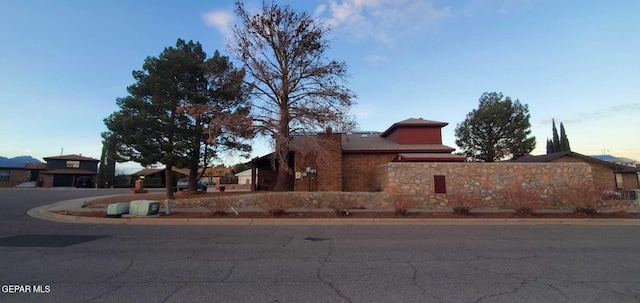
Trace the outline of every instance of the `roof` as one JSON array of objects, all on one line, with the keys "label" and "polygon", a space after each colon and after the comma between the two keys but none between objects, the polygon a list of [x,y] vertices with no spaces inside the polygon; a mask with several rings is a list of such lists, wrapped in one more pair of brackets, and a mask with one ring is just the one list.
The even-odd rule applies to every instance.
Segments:
[{"label": "roof", "polygon": [[46,163],[26,163],[25,167],[26,169],[30,169],[45,170],[46,168]]},{"label": "roof", "polygon": [[382,133],[381,136],[384,137],[388,135],[395,129],[399,127],[436,127],[441,128],[448,125],[448,123],[444,122],[437,121],[427,120],[421,118],[415,119],[417,118],[411,118],[395,123]]},{"label": "roof", "polygon": [[398,153],[403,152],[442,153],[450,153],[456,150],[454,148],[440,144],[399,144],[382,136],[381,134],[377,133],[371,134],[342,134],[342,149],[344,153],[367,152],[394,152]]},{"label": "roof", "polygon": [[467,157],[463,156],[447,153],[400,153],[396,159],[396,161],[405,162],[425,162],[442,161],[453,162],[451,161],[460,162],[465,162]]},{"label": "roof", "polygon": [[611,155],[591,155],[591,157],[601,160],[606,161],[613,161],[618,160],[618,158]]},{"label": "roof", "polygon": [[252,174],[252,169],[248,169],[248,170],[243,171],[235,174],[235,176],[251,176]]},{"label": "roof", "polygon": [[46,161],[51,160],[63,160],[82,161],[88,161],[101,162],[97,159],[96,159],[79,155],[71,154],[73,155],[65,155],[48,157],[42,158]]},{"label": "roof", "polygon": [[570,151],[563,151],[565,152],[560,152],[543,155],[534,156],[530,155],[524,156],[513,161],[516,162],[549,162],[555,159],[565,156],[569,156],[573,157],[578,158],[586,162],[596,163],[608,166],[615,172],[628,173],[636,172],[640,172],[640,169],[624,165],[612,163],[612,162],[602,160],[589,156]]},{"label": "roof", "polygon": [[[146,168],[139,171],[132,174],[132,175],[141,176],[146,176],[165,171],[166,168]],[[174,167],[172,167],[172,171],[176,172],[180,174],[188,176],[190,172],[189,173],[189,169],[181,169]]]},{"label": "roof", "polygon": [[97,172],[87,171],[89,170],[75,169],[57,169],[55,170],[43,171],[42,174],[57,174],[76,175],[97,175]]}]

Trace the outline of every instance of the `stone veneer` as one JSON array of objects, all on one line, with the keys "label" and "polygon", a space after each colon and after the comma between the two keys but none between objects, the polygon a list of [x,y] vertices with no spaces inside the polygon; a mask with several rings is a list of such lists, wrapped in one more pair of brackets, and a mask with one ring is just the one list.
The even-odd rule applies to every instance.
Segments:
[{"label": "stone veneer", "polygon": [[[554,196],[565,188],[572,187],[587,187],[593,184],[593,178],[590,165],[582,163],[432,163],[400,163],[394,162],[379,166],[377,170],[378,185],[381,190],[391,193],[410,195],[414,195],[418,201],[419,207],[432,208],[451,207],[450,194],[464,194],[479,197],[482,201],[482,207],[489,208],[513,208],[512,205],[505,205],[504,194],[515,189],[536,191],[542,201],[540,205],[546,208],[565,208],[570,206],[556,200]],[[445,176],[446,193],[435,193],[434,176]]]}]

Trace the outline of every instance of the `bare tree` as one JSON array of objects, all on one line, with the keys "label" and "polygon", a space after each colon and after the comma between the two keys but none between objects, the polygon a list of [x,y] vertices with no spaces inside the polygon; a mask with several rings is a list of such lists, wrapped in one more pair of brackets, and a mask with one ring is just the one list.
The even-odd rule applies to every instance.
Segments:
[{"label": "bare tree", "polygon": [[329,127],[340,129],[348,129],[354,126],[348,115],[350,107],[354,105],[355,94],[344,86],[347,75],[346,63],[326,59],[329,41],[325,38],[330,29],[305,12],[297,13],[289,5],[280,6],[274,3],[262,2],[262,12],[252,16],[245,8],[243,2],[237,1],[235,11],[243,23],[233,27],[233,39],[228,44],[229,51],[245,64],[244,68],[251,79],[253,125],[258,133],[266,136],[273,140],[276,158],[278,159],[278,174],[275,191],[284,191],[287,187],[287,175],[293,173],[287,160],[291,150],[292,134],[306,134]]}]

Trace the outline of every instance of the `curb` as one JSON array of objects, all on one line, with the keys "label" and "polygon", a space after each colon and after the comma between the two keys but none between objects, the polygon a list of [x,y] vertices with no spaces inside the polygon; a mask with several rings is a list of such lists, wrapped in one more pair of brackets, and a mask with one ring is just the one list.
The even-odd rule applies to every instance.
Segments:
[{"label": "curb", "polygon": [[420,225],[590,225],[594,226],[611,225],[640,225],[640,220],[636,219],[546,219],[534,218],[530,219],[524,218],[480,219],[473,218],[465,219],[437,219],[397,218],[324,218],[320,219],[272,218],[161,218],[154,217],[146,218],[137,217],[131,218],[101,218],[65,215],[54,213],[49,211],[55,204],[37,207],[27,211],[28,216],[44,220],[67,223],[96,224],[156,225],[216,225],[239,226],[294,226],[299,225],[326,226],[330,225],[335,226],[361,225],[365,226]]}]

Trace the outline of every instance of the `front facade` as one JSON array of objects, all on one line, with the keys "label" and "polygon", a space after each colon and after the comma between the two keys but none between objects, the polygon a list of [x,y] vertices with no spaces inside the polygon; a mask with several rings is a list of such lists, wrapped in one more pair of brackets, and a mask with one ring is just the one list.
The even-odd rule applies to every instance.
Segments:
[{"label": "front facade", "polygon": [[61,155],[63,156],[47,157],[43,159],[46,161],[46,170],[40,174],[40,180],[43,187],[65,187],[92,186],[95,182],[95,177],[98,171],[98,166],[99,160],[79,155]]},{"label": "front facade", "polygon": [[[442,144],[441,129],[449,123],[419,119],[408,119],[394,124],[383,132],[334,133],[329,129],[324,133],[313,136],[295,136],[292,145],[293,151],[287,160],[294,171],[290,176],[288,189],[294,191],[353,191],[368,192],[380,190],[376,178],[376,168],[380,165],[392,162],[466,162],[466,157],[451,154],[455,149]],[[272,190],[275,186],[277,173],[274,168],[277,160],[272,154],[252,160],[254,173],[252,177],[258,190]]]}]

